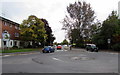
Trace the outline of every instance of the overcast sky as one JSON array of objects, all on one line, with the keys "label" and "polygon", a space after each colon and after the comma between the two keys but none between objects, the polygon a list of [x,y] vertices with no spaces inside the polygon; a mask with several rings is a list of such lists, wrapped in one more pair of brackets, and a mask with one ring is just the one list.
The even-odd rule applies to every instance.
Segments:
[{"label": "overcast sky", "polygon": [[117,11],[118,9],[118,4],[119,0],[0,0],[0,16],[2,16],[18,23],[21,23],[23,20],[28,18],[28,16],[33,15],[38,16],[36,17],[41,18],[48,19],[46,20],[50,23],[49,24],[53,31],[53,35],[54,34],[56,38],[55,42],[60,42],[64,40],[65,36],[65,31],[61,30],[62,26],[63,25],[59,22],[62,21],[66,14],[67,14],[66,9],[66,8],[70,3],[74,3],[76,1],[86,1],[86,2],[91,4],[92,8],[95,12],[96,17],[97,15],[96,19],[100,20],[101,22],[106,19],[111,12],[113,10]]}]

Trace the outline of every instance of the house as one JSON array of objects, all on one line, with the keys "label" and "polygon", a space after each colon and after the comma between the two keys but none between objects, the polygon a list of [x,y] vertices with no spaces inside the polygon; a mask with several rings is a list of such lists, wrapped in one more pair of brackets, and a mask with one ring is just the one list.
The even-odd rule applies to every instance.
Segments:
[{"label": "house", "polygon": [[12,21],[8,19],[4,18],[0,16],[0,49],[9,48],[11,48],[15,46],[18,47],[20,46],[19,35],[20,28],[18,23]]}]

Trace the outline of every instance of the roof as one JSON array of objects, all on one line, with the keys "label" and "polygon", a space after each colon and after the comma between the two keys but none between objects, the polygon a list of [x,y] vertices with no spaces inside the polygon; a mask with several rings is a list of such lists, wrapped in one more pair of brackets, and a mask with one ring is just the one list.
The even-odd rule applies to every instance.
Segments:
[{"label": "roof", "polygon": [[0,16],[0,20],[10,23],[16,25],[20,25],[20,24],[10,20]]}]

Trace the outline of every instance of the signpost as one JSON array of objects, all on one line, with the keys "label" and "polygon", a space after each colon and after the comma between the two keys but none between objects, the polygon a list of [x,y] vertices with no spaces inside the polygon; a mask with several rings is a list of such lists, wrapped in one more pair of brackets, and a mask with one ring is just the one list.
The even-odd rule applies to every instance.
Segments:
[{"label": "signpost", "polygon": [[111,39],[107,39],[108,43],[108,47],[110,50],[110,47]]},{"label": "signpost", "polygon": [[[9,47],[10,35],[9,33],[4,33],[2,34],[3,40],[4,41],[6,41],[6,45],[8,41],[8,46],[7,44],[9,50]],[[4,48],[3,47],[3,49],[4,49]]]}]

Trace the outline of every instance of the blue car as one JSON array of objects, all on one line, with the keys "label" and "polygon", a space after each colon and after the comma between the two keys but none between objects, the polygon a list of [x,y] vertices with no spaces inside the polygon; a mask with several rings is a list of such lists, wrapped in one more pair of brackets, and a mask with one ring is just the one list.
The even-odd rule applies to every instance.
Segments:
[{"label": "blue car", "polygon": [[55,50],[56,49],[51,46],[45,46],[42,51],[44,53],[51,53],[55,51]]}]

